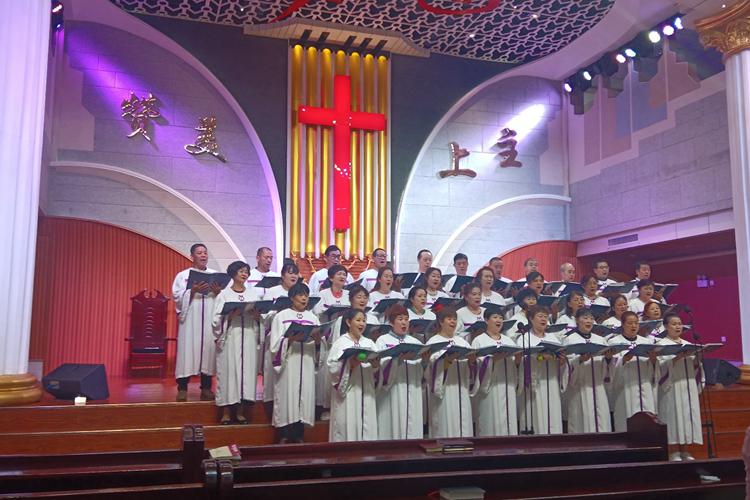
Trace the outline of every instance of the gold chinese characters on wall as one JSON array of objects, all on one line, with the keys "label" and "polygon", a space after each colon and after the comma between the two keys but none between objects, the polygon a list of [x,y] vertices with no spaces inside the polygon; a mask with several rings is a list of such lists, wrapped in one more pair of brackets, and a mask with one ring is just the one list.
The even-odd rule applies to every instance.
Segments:
[{"label": "gold chinese characters on wall", "polygon": [[148,131],[149,120],[162,116],[157,108],[157,98],[150,93],[144,98],[140,98],[131,91],[129,98],[123,100],[121,104],[122,116],[129,122],[131,129],[131,133],[127,136],[131,138],[141,134],[148,142],[152,141]]},{"label": "gold chinese characters on wall", "polygon": [[219,146],[215,134],[215,130],[217,126],[217,119],[213,116],[199,118],[199,125],[194,129],[199,132],[194,144],[188,144],[184,146],[185,151],[192,155],[197,156],[208,153],[223,162],[227,161],[225,156],[219,150]]}]

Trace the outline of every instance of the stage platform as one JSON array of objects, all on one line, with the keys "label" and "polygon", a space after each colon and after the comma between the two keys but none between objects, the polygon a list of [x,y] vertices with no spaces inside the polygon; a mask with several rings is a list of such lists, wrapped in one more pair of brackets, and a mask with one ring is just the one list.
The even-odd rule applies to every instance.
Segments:
[{"label": "stage platform", "polygon": [[[91,401],[85,406],[74,406],[72,402],[56,400],[47,393],[39,403],[26,406],[0,408],[0,455],[45,453],[54,454],[146,450],[180,450],[183,425],[194,424],[204,425],[207,448],[235,443],[241,446],[272,444],[274,440],[274,430],[270,425],[270,408],[260,403],[255,404],[247,415],[249,425],[218,425],[219,410],[213,403],[200,401],[197,384],[191,384],[188,403],[175,403],[176,389],[174,380],[151,378],[113,378],[109,380],[110,398],[105,401]],[[709,389],[715,425],[718,457],[740,457],[745,430],[750,424],[750,386],[735,385],[725,388],[718,386]],[[306,429],[306,442],[325,442],[328,438],[328,422],[319,421],[313,428]],[[691,452],[697,457],[707,457],[707,446],[693,446]]]}]

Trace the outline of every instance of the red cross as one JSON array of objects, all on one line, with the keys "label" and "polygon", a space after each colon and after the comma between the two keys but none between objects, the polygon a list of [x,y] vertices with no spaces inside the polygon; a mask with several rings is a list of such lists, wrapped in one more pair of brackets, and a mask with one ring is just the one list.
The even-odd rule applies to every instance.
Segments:
[{"label": "red cross", "polygon": [[350,227],[351,153],[350,135],[352,128],[377,131],[385,130],[386,124],[385,115],[376,113],[356,112],[351,110],[351,95],[350,76],[337,75],[334,79],[334,99],[333,108],[315,108],[302,105],[298,110],[298,119],[300,123],[311,125],[320,125],[333,127],[334,162],[333,187],[334,231],[345,231]]}]

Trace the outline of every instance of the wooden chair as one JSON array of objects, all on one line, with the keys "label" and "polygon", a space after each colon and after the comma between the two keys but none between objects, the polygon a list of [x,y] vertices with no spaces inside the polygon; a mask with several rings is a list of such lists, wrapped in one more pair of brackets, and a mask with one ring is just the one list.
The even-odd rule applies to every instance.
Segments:
[{"label": "wooden chair", "polygon": [[167,363],[167,342],[174,339],[167,338],[167,319],[169,299],[157,290],[149,290],[145,289],[131,299],[131,319],[130,336],[124,340],[130,341],[129,362],[129,368],[131,373],[136,370],[159,370],[160,376],[162,376]]}]

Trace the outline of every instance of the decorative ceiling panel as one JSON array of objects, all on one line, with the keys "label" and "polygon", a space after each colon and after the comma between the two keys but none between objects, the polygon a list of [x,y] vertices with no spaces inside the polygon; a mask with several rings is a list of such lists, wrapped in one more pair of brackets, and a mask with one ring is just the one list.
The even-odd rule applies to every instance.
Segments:
[{"label": "decorative ceiling panel", "polygon": [[396,32],[417,45],[436,53],[497,62],[524,63],[547,55],[564,47],[599,22],[613,6],[612,0],[280,0],[110,0],[128,12],[169,17],[234,26],[263,25],[287,19],[313,20],[344,25],[353,29],[364,28]]}]

